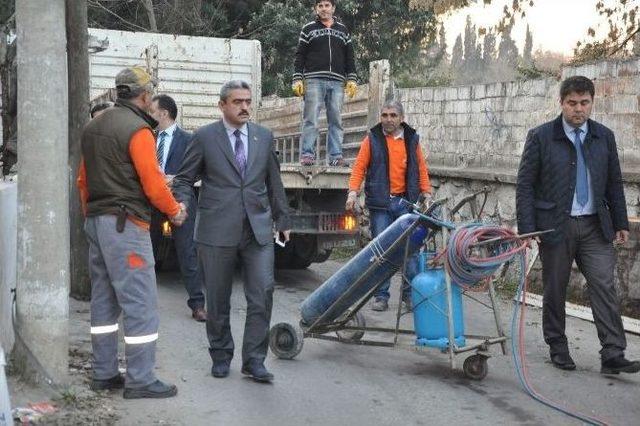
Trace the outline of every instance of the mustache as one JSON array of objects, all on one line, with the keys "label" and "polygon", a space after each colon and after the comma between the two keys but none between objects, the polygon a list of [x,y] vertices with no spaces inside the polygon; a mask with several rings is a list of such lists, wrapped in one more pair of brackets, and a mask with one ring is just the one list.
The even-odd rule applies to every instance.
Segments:
[{"label": "mustache", "polygon": [[238,115],[240,116],[245,115],[250,115],[248,111],[246,110],[242,110]]}]

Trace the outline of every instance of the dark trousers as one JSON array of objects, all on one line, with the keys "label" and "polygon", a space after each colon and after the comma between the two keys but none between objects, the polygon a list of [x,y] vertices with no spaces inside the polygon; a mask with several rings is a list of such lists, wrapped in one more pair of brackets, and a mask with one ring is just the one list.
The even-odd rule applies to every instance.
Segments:
[{"label": "dark trousers", "polygon": [[[182,226],[172,226],[172,236],[174,241],[177,257],[178,264],[188,297],[187,303],[190,309],[203,308],[205,304],[205,298],[203,290],[204,285],[202,272],[199,267],[196,245],[193,239],[194,233],[196,212],[194,196],[188,203],[187,211],[188,216]],[[163,221],[167,220],[166,216],[159,211],[154,209],[152,214],[151,238],[155,245],[163,238],[161,230],[161,225]]]},{"label": "dark trousers", "polygon": [[198,308],[203,308],[205,304],[205,298],[203,290],[204,285],[202,272],[199,267],[196,246],[194,239],[195,218],[196,216],[195,201],[193,198],[189,203],[187,212],[188,216],[182,226],[174,226],[172,231],[181,274],[188,296],[188,305],[192,310]]},{"label": "dark trousers", "polygon": [[206,328],[210,347],[209,351],[213,361],[229,360],[233,357],[234,345],[230,327],[230,300],[235,266],[239,264],[244,285],[244,291],[247,304],[242,353],[243,365],[251,359],[263,360],[267,355],[269,326],[271,317],[274,280],[273,268],[274,264],[274,252],[273,241],[263,246],[257,243],[248,221],[244,220],[242,241],[237,246],[231,247],[210,246],[198,243],[198,254],[202,267],[207,293],[207,319]]},{"label": "dark trousers", "polygon": [[603,361],[622,355],[626,347],[626,340],[620,314],[619,302],[614,284],[615,253],[612,243],[605,240],[596,215],[584,218],[570,218],[565,231],[565,238],[560,243],[553,245],[542,244],[540,249],[543,271],[544,294],[543,299],[543,330],[545,341],[550,347],[551,355],[568,351],[567,338],[565,334],[565,311],[566,291],[571,272],[572,264],[574,260],[587,282],[587,288],[598,336],[602,347],[600,354]]}]

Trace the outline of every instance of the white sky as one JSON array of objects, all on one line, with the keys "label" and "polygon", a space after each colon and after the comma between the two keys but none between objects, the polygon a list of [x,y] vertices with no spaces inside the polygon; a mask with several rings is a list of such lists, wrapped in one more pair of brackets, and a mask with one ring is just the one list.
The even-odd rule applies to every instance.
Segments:
[{"label": "white sky", "polygon": [[[588,28],[592,27],[600,34],[603,30],[605,35],[609,28],[607,24],[594,7],[598,0],[534,0],[534,7],[527,6],[525,10],[526,14],[525,18],[517,17],[512,36],[521,51],[528,23],[533,36],[534,50],[541,49],[572,55],[576,42],[580,40],[585,40]],[[463,34],[467,15],[472,16],[472,21],[478,27],[491,27],[499,22],[505,5],[511,5],[512,0],[493,0],[491,5],[486,6],[479,0],[477,4],[456,11],[442,18],[445,26],[448,49],[450,53],[458,34]],[[640,0],[630,0],[631,4],[640,2]],[[604,0],[605,4],[617,0]]]}]

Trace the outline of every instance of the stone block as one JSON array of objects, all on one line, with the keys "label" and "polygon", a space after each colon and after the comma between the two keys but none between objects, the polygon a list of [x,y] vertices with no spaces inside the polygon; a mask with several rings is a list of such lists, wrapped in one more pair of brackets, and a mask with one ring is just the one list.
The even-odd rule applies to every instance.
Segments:
[{"label": "stone block", "polygon": [[434,88],[433,99],[435,101],[441,101],[445,100],[445,96],[446,88]]},{"label": "stone block", "polygon": [[470,101],[466,100],[457,100],[454,105],[454,109],[455,113],[460,114],[467,114],[471,112],[471,108]]},{"label": "stone block", "polygon": [[444,115],[444,125],[447,126],[452,126],[450,127],[456,126],[457,121],[456,120],[455,114],[449,113],[451,114],[448,114]]},{"label": "stone block", "polygon": [[449,88],[447,88],[445,92],[445,99],[448,100],[456,100],[458,97],[457,92],[457,88],[453,87]]},{"label": "stone block", "polygon": [[474,85],[472,88],[472,95],[473,99],[477,99],[476,100],[485,98],[486,94],[486,85],[484,84],[477,84],[479,85]]},{"label": "stone block", "polygon": [[637,76],[640,72],[640,60],[636,59],[629,59],[631,60],[622,61],[618,64],[616,76],[620,78],[631,76]]},{"label": "stone block", "polygon": [[434,89],[432,88],[425,88],[421,89],[421,96],[423,101],[432,101],[434,96]]},{"label": "stone block", "polygon": [[612,113],[639,113],[638,104],[638,95],[617,95],[613,97],[612,106]]},{"label": "stone block", "polygon": [[461,100],[467,100],[471,99],[471,86],[461,86],[463,87],[458,87],[458,94],[457,98]]},{"label": "stone block", "polygon": [[467,114],[456,114],[457,127],[458,126],[465,126],[469,125],[470,119],[469,115]]},{"label": "stone block", "polygon": [[443,112],[445,115],[452,114],[455,112],[455,106],[453,101],[446,101],[444,102],[443,103],[444,108]]}]

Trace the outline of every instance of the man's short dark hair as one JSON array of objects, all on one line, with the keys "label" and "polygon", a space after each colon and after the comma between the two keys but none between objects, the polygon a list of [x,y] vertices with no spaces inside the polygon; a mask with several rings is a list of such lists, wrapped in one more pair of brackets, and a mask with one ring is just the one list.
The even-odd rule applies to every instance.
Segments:
[{"label": "man's short dark hair", "polygon": [[109,102],[105,102],[103,103],[99,103],[93,106],[90,111],[90,117],[94,119],[95,114],[101,111],[111,107],[113,106],[113,103]]},{"label": "man's short dark hair", "polygon": [[160,94],[162,95],[157,95],[152,98],[153,102],[157,101],[160,109],[166,110],[169,114],[170,118],[175,121],[177,117],[178,109],[177,111],[177,106],[173,98],[164,94]]},{"label": "man's short dark hair", "polygon": [[572,93],[576,93],[580,94],[589,93],[593,99],[595,92],[595,88],[592,80],[586,77],[582,76],[574,76],[566,79],[561,83],[560,92],[560,98],[562,102],[565,97]]},{"label": "man's short dark hair", "polygon": [[315,3],[314,4],[316,5],[324,1],[328,1],[333,5],[331,6],[335,6],[335,0],[315,0]]}]

